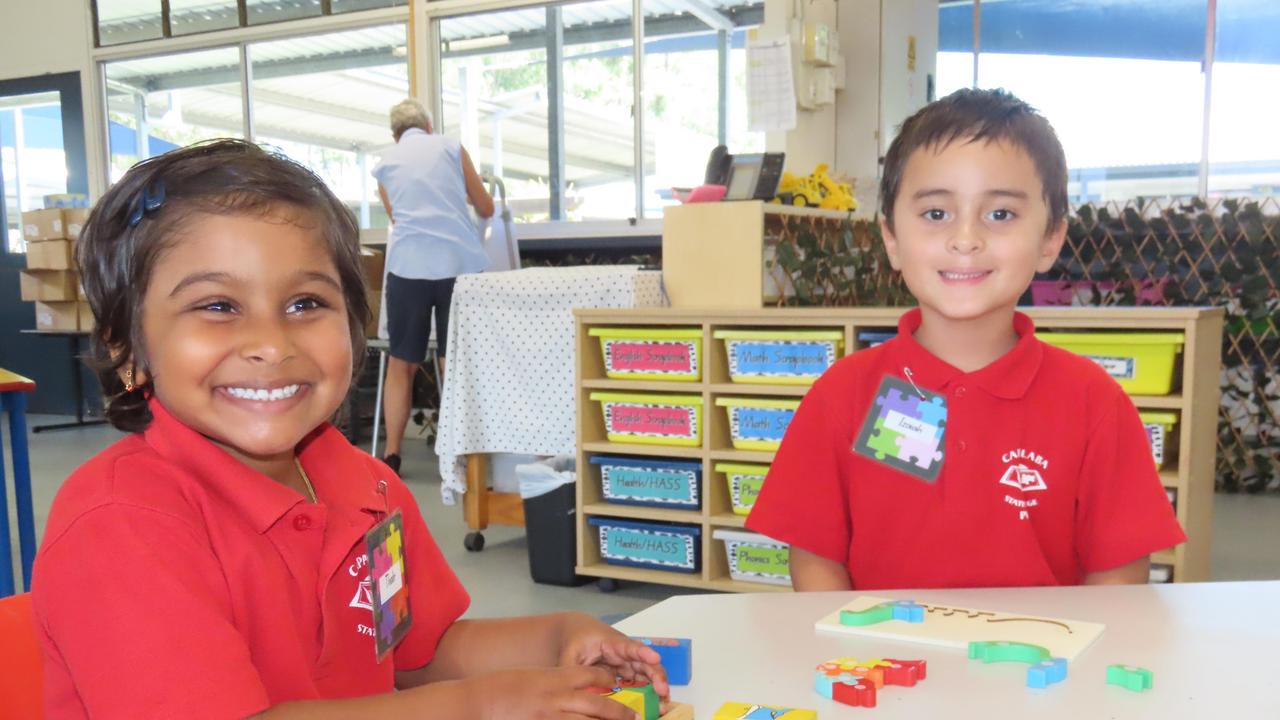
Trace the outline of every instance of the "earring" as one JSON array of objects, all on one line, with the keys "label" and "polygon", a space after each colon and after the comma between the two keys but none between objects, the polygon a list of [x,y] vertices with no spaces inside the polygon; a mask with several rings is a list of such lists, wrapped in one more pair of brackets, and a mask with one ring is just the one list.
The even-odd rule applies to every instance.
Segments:
[{"label": "earring", "polygon": [[135,390],[135,386],[133,382],[134,376],[134,369],[131,367],[125,371],[125,392],[132,392]]}]

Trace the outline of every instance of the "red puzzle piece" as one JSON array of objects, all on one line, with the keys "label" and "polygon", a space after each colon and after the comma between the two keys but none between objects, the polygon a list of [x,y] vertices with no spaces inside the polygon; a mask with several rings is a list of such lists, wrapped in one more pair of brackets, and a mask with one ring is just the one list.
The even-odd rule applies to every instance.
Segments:
[{"label": "red puzzle piece", "polygon": [[856,683],[840,682],[835,683],[832,688],[832,699],[843,704],[858,707],[876,708],[876,686],[869,681],[860,679]]},{"label": "red puzzle piece", "polygon": [[905,660],[885,659],[891,666],[882,668],[885,684],[912,687],[919,681],[926,678],[926,660]]}]

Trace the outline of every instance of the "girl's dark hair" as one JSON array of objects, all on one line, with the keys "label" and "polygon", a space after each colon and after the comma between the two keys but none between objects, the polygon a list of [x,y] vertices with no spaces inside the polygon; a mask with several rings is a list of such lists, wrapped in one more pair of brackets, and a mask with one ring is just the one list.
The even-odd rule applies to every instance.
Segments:
[{"label": "girl's dark hair", "polygon": [[364,327],[370,312],[361,268],[358,225],[352,212],[325,185],[318,176],[295,161],[242,140],[220,139],[199,143],[139,162],[95,204],[77,242],[76,254],[84,289],[97,324],[91,333],[92,361],[103,387],[108,422],[127,432],[145,431],[152,418],[147,402],[153,391],[149,381],[128,392],[118,373],[131,363],[141,370],[147,370],[147,351],[142,336],[142,304],[155,263],[192,214],[241,215],[268,215],[287,209],[293,222],[313,224],[319,230],[337,267],[346,303],[356,373],[364,355]]},{"label": "girl's dark hair", "polygon": [[880,188],[881,211],[890,230],[894,227],[894,207],[907,161],[916,150],[922,148],[944,148],[954,141],[978,142],[1003,141],[1018,147],[1030,156],[1041,180],[1044,199],[1049,210],[1048,232],[1065,219],[1068,212],[1067,169],[1064,151],[1050,123],[1031,106],[1005,90],[961,89],[921,109],[904,122],[886,154]]}]

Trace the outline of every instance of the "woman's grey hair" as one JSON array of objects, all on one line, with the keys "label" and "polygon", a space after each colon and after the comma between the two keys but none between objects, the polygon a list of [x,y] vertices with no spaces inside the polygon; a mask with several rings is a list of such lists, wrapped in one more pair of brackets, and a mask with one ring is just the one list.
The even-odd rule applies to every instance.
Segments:
[{"label": "woman's grey hair", "polygon": [[393,107],[390,112],[390,124],[393,135],[397,141],[404,132],[411,128],[418,128],[430,133],[433,124],[431,113],[418,101],[410,98],[400,102]]}]

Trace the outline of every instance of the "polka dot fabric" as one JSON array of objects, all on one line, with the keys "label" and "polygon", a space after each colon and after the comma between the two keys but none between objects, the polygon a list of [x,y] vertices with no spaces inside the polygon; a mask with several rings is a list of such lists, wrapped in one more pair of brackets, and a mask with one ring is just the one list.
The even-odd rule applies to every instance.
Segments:
[{"label": "polka dot fabric", "polygon": [[459,276],[453,295],[447,352],[447,374],[442,395],[436,449],[440,463],[442,499],[446,505],[456,504],[456,495],[466,491],[461,457],[468,454],[502,452],[544,455],[569,454],[575,451],[574,358],[574,324],[572,312],[574,308],[622,308],[666,306],[659,271],[641,271],[639,266],[585,266],[523,269],[518,271]]}]

